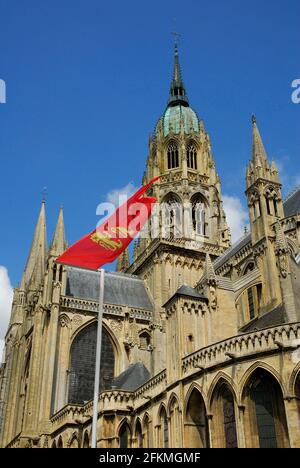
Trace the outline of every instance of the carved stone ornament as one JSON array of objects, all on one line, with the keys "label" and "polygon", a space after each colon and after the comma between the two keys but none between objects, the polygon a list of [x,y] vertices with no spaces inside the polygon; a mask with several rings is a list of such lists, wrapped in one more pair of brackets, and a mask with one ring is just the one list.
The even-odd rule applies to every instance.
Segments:
[{"label": "carved stone ornament", "polygon": [[73,324],[77,327],[81,326],[83,322],[83,320],[81,316],[79,315],[75,315],[72,320]]},{"label": "carved stone ornament", "polygon": [[288,268],[288,264],[287,255],[283,253],[278,255],[278,264],[280,273],[283,278],[286,278],[287,276]]},{"label": "carved stone ornament", "polygon": [[117,320],[111,319],[110,322],[110,328],[113,329],[111,330],[115,332],[117,331],[121,331],[123,325],[121,320]]},{"label": "carved stone ornament", "polygon": [[70,319],[66,314],[62,314],[59,319],[59,323],[62,328],[69,328],[70,326]]}]

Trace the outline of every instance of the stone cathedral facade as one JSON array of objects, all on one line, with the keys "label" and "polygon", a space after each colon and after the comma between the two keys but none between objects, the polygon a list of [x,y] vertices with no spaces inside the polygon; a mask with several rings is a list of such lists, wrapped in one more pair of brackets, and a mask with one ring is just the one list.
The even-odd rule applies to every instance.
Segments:
[{"label": "stone cathedral facade", "polygon": [[[135,244],[132,262],[127,251],[119,258],[117,272],[105,272],[105,285],[100,388],[98,407],[98,446],[107,448],[120,447],[300,447],[300,188],[283,201],[279,173],[268,157],[254,116],[252,120],[252,155],[246,174],[246,191],[251,231],[233,245],[222,204],[221,183],[216,169],[209,136],[202,121],[190,105],[182,78],[176,47],[174,69],[167,107],[149,140],[149,150],[143,184],[160,175],[150,192],[167,208],[155,236],[139,239]],[[0,447],[85,448],[90,447],[98,298],[98,273],[58,265],[55,260],[66,248],[63,214],[61,209],[51,245],[47,245],[45,207],[43,201],[26,267],[19,286],[15,289],[10,322],[6,336],[4,361],[0,370]]]}]

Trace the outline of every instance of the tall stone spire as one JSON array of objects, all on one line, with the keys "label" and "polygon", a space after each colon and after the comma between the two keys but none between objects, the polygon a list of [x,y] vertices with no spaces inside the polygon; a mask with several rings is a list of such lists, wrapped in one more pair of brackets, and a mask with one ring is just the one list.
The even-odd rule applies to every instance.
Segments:
[{"label": "tall stone spire", "polygon": [[171,83],[169,96],[168,107],[174,106],[180,104],[184,106],[189,106],[189,102],[187,97],[185,88],[182,77],[180,64],[179,59],[178,45],[179,44],[175,43],[174,64],[173,75]]},{"label": "tall stone spire", "polygon": [[278,170],[274,162],[270,163],[256,122],[256,118],[253,114],[252,119],[252,157],[246,173],[247,188],[254,184],[258,179],[263,179],[272,181],[272,182],[280,184]]},{"label": "tall stone spire", "polygon": [[256,118],[253,114],[252,119],[253,136],[252,147],[252,159],[255,165],[260,164],[267,163],[268,165],[268,160],[267,156],[261,136],[257,126]]},{"label": "tall stone spire", "polygon": [[67,243],[65,237],[64,219],[63,212],[63,208],[61,207],[60,209],[57,223],[52,242],[50,250],[50,255],[54,256],[56,257],[60,255],[65,251],[67,247]]},{"label": "tall stone spire", "polygon": [[37,287],[42,280],[45,272],[45,267],[47,251],[46,219],[45,214],[45,201],[43,200],[39,215],[30,251],[24,271],[20,287],[25,290],[30,284],[31,289],[34,285],[33,284],[34,282]]}]

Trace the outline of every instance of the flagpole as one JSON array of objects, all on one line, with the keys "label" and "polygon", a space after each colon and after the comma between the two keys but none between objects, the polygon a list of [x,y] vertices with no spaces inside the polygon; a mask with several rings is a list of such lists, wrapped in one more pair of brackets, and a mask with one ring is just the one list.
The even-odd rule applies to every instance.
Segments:
[{"label": "flagpole", "polygon": [[98,319],[97,333],[96,350],[95,377],[94,386],[93,412],[92,427],[92,439],[91,448],[97,448],[97,433],[98,411],[98,403],[100,384],[100,374],[101,354],[102,332],[103,302],[104,304],[104,276],[105,274],[104,269],[99,269],[99,296]]}]

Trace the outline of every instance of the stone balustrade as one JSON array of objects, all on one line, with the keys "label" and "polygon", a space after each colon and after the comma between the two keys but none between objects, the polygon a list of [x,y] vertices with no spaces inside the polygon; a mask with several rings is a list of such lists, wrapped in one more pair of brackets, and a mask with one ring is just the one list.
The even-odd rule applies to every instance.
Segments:
[{"label": "stone balustrade", "polygon": [[252,354],[257,356],[258,353],[267,353],[271,351],[278,351],[279,347],[283,349],[288,348],[296,347],[295,340],[300,339],[300,323],[292,323],[255,331],[249,333],[241,334],[199,350],[185,357],[182,362],[182,370],[184,378],[188,374],[195,372],[195,366],[203,367],[205,369],[211,368],[229,363],[235,360],[240,360],[249,358]]},{"label": "stone balustrade", "polygon": [[[60,302],[62,310],[67,311],[87,311],[93,313],[98,313],[98,301],[89,300],[87,299],[75,298],[66,296],[62,296]],[[128,311],[128,307],[119,305],[111,304],[104,304],[104,314],[111,316],[111,315],[124,317],[126,312]],[[130,317],[143,320],[148,321],[152,320],[152,312],[148,310],[139,308],[129,308]]]},{"label": "stone balustrade", "polygon": [[63,426],[67,424],[74,424],[74,420],[80,420],[84,421],[86,414],[86,405],[72,404],[68,404],[52,416],[51,420],[52,428],[53,432]]}]

